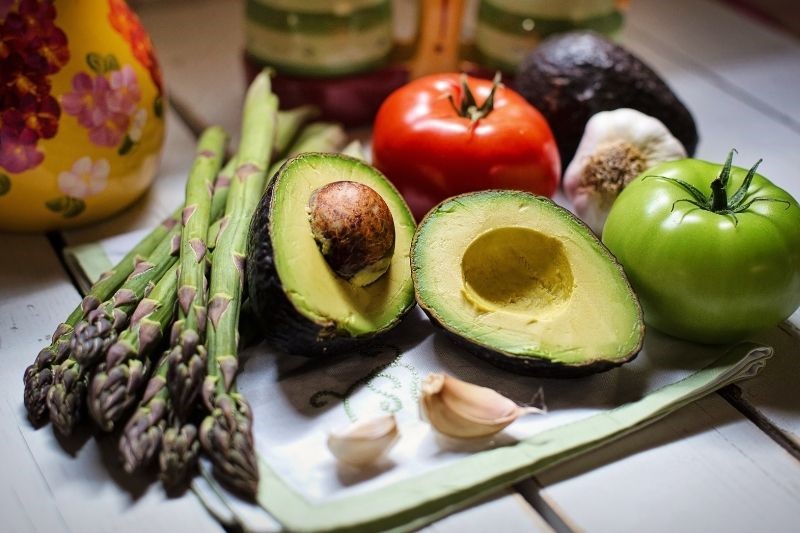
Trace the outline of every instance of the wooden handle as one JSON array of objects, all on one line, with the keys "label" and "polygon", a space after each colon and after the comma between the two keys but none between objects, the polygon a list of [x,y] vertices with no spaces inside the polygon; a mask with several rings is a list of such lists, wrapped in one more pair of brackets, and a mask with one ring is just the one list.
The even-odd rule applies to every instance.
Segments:
[{"label": "wooden handle", "polygon": [[409,64],[409,72],[412,79],[436,72],[458,72],[461,26],[465,4],[465,0],[420,0],[420,6],[419,27],[415,53]]}]

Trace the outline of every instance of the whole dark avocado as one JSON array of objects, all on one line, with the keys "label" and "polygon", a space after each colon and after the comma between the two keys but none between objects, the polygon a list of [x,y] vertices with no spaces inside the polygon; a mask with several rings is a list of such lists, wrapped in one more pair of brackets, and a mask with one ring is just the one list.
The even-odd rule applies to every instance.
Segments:
[{"label": "whole dark avocado", "polygon": [[657,73],[623,47],[593,32],[575,31],[550,37],[541,42],[521,63],[515,83],[517,90],[546,117],[552,129],[559,147],[562,164],[565,168],[572,159],[590,117],[598,112],[622,108],[633,108],[662,121],[672,133],[683,144],[689,155],[694,155],[698,140],[696,125],[689,111]]}]

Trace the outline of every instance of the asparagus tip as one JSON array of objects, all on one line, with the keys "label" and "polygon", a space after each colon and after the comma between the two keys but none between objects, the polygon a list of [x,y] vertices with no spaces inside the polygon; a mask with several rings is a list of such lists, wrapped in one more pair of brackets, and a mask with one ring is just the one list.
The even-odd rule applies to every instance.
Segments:
[{"label": "asparagus tip", "polygon": [[165,424],[164,417],[167,408],[161,400],[146,407],[140,407],[129,420],[124,429],[118,446],[123,468],[127,473],[132,473],[150,463],[161,446]]},{"label": "asparagus tip", "polygon": [[72,357],[82,365],[87,366],[95,364],[116,339],[116,331],[113,326],[112,322],[105,317],[102,316],[92,321],[82,321],[75,328],[74,333],[70,342],[70,350]]},{"label": "asparagus tip", "polygon": [[53,385],[49,389],[47,395],[47,404],[50,420],[58,432],[66,436],[70,435],[79,420],[82,409],[86,391],[86,381],[80,374],[80,369],[75,365],[70,365],[65,369],[63,364],[56,371]]},{"label": "asparagus tip", "polygon": [[257,493],[259,479],[256,454],[251,427],[252,423],[251,411],[244,397],[236,393],[228,394],[223,393],[214,398],[214,409],[202,422],[200,430],[200,442],[214,463],[214,471],[225,484],[251,498]]},{"label": "asparagus tip", "polygon": [[97,424],[105,431],[112,431],[116,424],[138,399],[138,393],[146,382],[149,368],[147,361],[144,362],[134,359],[109,368],[103,364],[94,375],[88,391],[88,402],[90,414]]},{"label": "asparagus tip", "polygon": [[192,476],[197,466],[200,444],[197,438],[197,428],[192,424],[187,423],[177,427],[170,427],[164,433],[161,451],[159,458],[160,476],[163,483],[169,487],[174,487],[183,483]]},{"label": "asparagus tip", "polygon": [[24,394],[23,401],[29,418],[32,423],[38,425],[44,422],[47,418],[48,413],[47,400],[48,392],[53,382],[53,374],[50,367],[40,368],[34,364],[26,368],[24,380]]}]

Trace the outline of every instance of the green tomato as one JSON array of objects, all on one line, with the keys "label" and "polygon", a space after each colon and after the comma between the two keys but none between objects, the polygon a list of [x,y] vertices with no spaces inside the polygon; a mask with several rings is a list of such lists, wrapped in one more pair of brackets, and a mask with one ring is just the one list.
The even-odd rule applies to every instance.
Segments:
[{"label": "green tomato", "polygon": [[667,162],[648,170],[630,183],[612,205],[601,239],[621,263],[641,302],[647,324],[674,336],[701,343],[723,343],[741,339],[753,333],[776,325],[793,313],[800,304],[800,206],[788,193],[755,172],[758,162],[750,171],[731,166],[733,151],[724,165],[692,159]]}]

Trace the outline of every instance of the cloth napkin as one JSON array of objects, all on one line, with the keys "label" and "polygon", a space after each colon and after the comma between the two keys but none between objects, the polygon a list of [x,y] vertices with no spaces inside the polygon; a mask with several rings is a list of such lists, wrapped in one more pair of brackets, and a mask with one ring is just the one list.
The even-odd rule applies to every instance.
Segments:
[{"label": "cloth napkin", "polygon": [[[494,491],[585,451],[609,443],[725,385],[754,376],[773,353],[769,347],[746,343],[727,349],[699,346],[648,331],[643,350],[634,361],[605,373],[571,380],[542,379],[517,375],[496,368],[466,353],[433,328],[421,311],[415,308],[407,319],[380,344],[358,354],[318,360],[278,353],[264,342],[243,350],[238,386],[250,402],[254,413],[254,434],[259,455],[261,479],[257,505],[247,504],[221,488],[209,473],[210,465],[202,463],[203,476],[193,483],[193,491],[220,522],[250,530],[312,530],[416,528]],[[418,407],[421,380],[430,372],[442,372],[493,389],[521,404],[546,407],[546,413],[524,416],[493,438],[460,440],[443,437],[420,419]],[[326,447],[327,432],[386,413],[395,414],[402,438],[383,461],[364,469],[338,464]],[[77,279],[87,284],[119,259],[143,236],[143,232],[135,232],[90,245],[66,249],[66,255]]]}]

